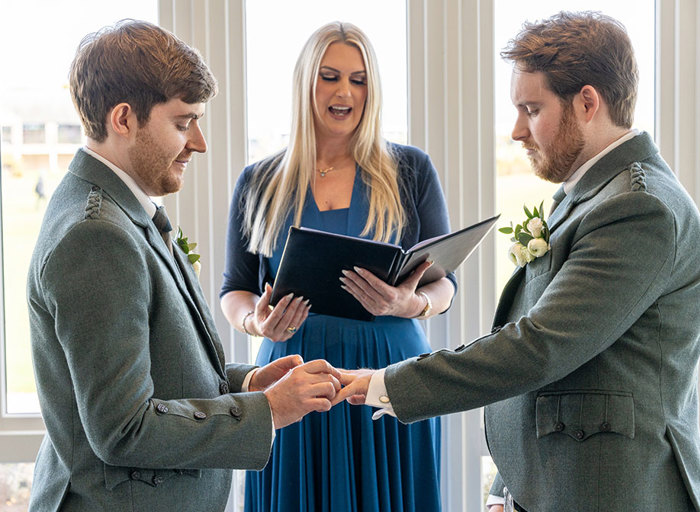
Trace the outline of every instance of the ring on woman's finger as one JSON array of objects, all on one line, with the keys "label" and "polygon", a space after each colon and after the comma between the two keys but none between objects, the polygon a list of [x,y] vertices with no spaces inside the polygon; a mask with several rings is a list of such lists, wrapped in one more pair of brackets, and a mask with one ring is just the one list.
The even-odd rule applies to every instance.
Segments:
[{"label": "ring on woman's finger", "polygon": [[297,327],[290,325],[290,326],[286,328],[286,331],[293,334],[297,331]]}]

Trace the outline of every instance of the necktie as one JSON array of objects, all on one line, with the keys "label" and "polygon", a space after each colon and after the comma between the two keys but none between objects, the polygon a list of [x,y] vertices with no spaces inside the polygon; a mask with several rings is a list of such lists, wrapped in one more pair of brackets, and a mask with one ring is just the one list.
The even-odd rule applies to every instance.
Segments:
[{"label": "necktie", "polygon": [[172,252],[172,240],[170,236],[170,232],[172,231],[172,227],[170,223],[164,206],[158,206],[155,214],[152,219],[156,227],[159,231],[168,249]]},{"label": "necktie", "polygon": [[563,184],[555,193],[553,196],[553,202],[550,210],[549,217],[551,217],[557,207],[566,196],[566,191],[565,193]]}]

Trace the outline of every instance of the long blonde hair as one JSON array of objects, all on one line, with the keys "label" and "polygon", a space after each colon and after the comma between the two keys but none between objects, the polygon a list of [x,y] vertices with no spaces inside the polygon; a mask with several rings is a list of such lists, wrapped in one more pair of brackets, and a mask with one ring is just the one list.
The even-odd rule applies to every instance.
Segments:
[{"label": "long blonde hair", "polygon": [[299,227],[307,193],[316,169],[316,143],[314,115],[318,110],[315,100],[316,85],[321,61],[331,43],[340,42],[357,47],[364,61],[367,83],[367,96],[363,114],[350,142],[352,156],[362,170],[362,179],[370,191],[369,214],[362,235],[373,233],[374,240],[389,241],[399,240],[406,218],[400,199],[398,179],[398,165],[381,134],[381,89],[374,51],[365,34],[357,27],[349,23],[333,22],[319,28],[304,45],[295,67],[293,77],[294,92],[292,125],[287,149],[260,163],[250,182],[244,209],[244,232],[248,239],[248,251],[270,257],[274,250],[278,236],[292,207],[295,211],[293,224]]}]

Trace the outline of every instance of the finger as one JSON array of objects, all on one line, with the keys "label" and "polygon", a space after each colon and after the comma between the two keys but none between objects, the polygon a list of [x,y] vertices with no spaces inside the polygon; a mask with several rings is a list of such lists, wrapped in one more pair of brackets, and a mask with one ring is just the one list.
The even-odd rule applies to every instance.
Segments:
[{"label": "finger", "polygon": [[376,308],[378,300],[377,299],[381,300],[381,297],[377,297],[372,295],[365,289],[349,278],[341,278],[342,286],[340,287],[347,291],[357,299],[366,309],[373,310]]},{"label": "finger", "polygon": [[423,276],[428,269],[433,265],[433,261],[427,260],[413,270],[411,274],[402,282],[400,286],[408,288],[412,291],[414,291]]},{"label": "finger", "polygon": [[380,290],[384,288],[390,286],[371,272],[363,268],[355,266],[354,271],[368,284],[370,288]]},{"label": "finger", "polygon": [[340,370],[340,378],[339,380],[342,386],[346,386],[352,383],[359,376],[348,371],[344,370]]},{"label": "finger", "polygon": [[294,368],[303,364],[303,358],[297,354],[293,354],[278,359],[274,362],[279,368],[289,370]]},{"label": "finger", "polygon": [[366,399],[366,395],[354,395],[347,398],[346,401],[352,405],[362,405],[365,403]]},{"label": "finger", "polygon": [[297,328],[301,326],[308,316],[309,311],[310,307],[308,300],[303,300],[300,305],[295,311],[294,315],[290,321],[290,326],[293,326]]},{"label": "finger", "polygon": [[[301,324],[300,320],[306,309],[306,301],[304,301],[303,297],[296,297],[291,301],[279,323],[279,325],[292,335],[294,335],[296,331]],[[291,332],[286,329],[293,328]]]},{"label": "finger", "polygon": [[340,372],[324,359],[318,359],[305,363],[302,367],[306,372],[311,373],[320,373],[331,374],[340,381]]},{"label": "finger", "polygon": [[311,397],[324,397],[331,401],[336,395],[336,389],[333,384],[333,383],[326,381],[309,386],[305,393],[306,394]]},{"label": "finger", "polygon": [[331,403],[335,405],[353,396],[361,394],[362,393],[356,392],[358,387],[356,382],[351,384],[344,387],[335,394],[334,398],[332,398]]},{"label": "finger", "polygon": [[349,281],[362,291],[366,295],[373,298],[383,298],[384,294],[382,292],[387,290],[388,286],[370,272],[355,266],[354,271],[343,270],[343,274],[346,282]]},{"label": "finger", "polygon": [[309,407],[309,412],[313,411],[320,412],[326,412],[330,410],[333,404],[330,400],[323,398],[316,398],[314,399],[310,399],[306,402]]},{"label": "finger", "polygon": [[293,294],[291,293],[282,298],[274,308],[265,321],[266,326],[276,334],[278,338],[283,336],[283,331],[289,325],[285,323],[282,325],[281,321],[288,306],[293,299]]}]

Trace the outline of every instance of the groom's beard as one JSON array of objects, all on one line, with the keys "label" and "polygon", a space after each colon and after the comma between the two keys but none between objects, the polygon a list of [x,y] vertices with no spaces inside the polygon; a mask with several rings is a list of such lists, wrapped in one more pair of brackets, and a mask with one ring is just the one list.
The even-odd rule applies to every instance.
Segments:
[{"label": "groom's beard", "polygon": [[582,132],[576,123],[571,104],[567,104],[564,108],[558,131],[552,142],[541,147],[530,145],[524,145],[525,149],[532,149],[536,151],[529,156],[536,175],[545,180],[555,183],[560,183],[566,180],[575,169],[571,169],[579,156],[585,144]]}]

